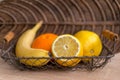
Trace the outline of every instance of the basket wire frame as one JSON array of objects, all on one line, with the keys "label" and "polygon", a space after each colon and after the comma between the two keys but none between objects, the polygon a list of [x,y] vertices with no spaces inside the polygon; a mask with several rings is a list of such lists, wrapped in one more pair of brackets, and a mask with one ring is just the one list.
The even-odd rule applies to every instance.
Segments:
[{"label": "basket wire frame", "polygon": [[[120,39],[118,42],[114,41],[111,41],[103,37],[102,38],[101,32],[105,29],[107,29],[120,35],[120,5],[120,0],[4,0],[4,1],[0,3],[0,38],[2,38],[0,45],[1,51],[1,57],[10,64],[11,64],[22,70],[28,70],[26,69],[35,70],[58,69],[62,70],[71,69],[72,68],[73,70],[80,69],[95,70],[95,69],[104,67],[115,53],[120,51]],[[88,30],[96,32],[101,38],[101,39],[103,43],[103,49],[100,56],[96,57],[78,57],[80,59],[87,58],[91,58],[91,62],[85,63],[81,62],[77,65],[73,67],[65,67],[61,66],[57,63],[53,61],[50,61],[47,65],[38,67],[35,67],[22,64],[18,61],[22,58],[16,58],[15,53],[15,45],[18,39],[23,32],[32,27],[40,20],[43,20],[44,22],[43,26],[37,34],[37,36],[40,34],[48,32],[52,32],[59,35],[59,34],[63,34],[68,33],[73,34],[78,31],[81,30]],[[3,36],[5,36],[7,32],[8,32],[11,31],[15,33],[16,34],[13,40],[9,43],[7,43],[4,39],[3,41]],[[61,57],[59,58],[53,58],[55,59],[65,58],[66,57]],[[50,60],[52,57],[50,54],[51,57],[49,58]],[[68,60],[71,58],[67,58]],[[38,57],[36,60],[39,59]],[[76,58],[78,58],[77,57],[73,57]],[[26,61],[28,60],[27,58]]]},{"label": "basket wire frame", "polygon": [[[15,57],[15,53],[13,49],[11,48],[15,48],[15,44],[11,46],[5,50],[5,46],[7,43],[4,39],[3,41],[3,45],[1,51],[2,55],[1,56],[4,60],[10,64],[14,65],[15,66],[21,70],[46,70],[50,69],[65,70],[71,70],[82,69],[86,69],[92,71],[90,70],[95,70],[99,68],[103,68],[109,61],[114,55],[114,45],[115,45],[114,43],[112,48],[113,49],[109,49],[107,45],[104,42],[105,42],[109,39],[105,39],[104,37],[103,41],[104,39],[103,43],[103,48],[101,52],[100,56],[94,56],[90,57],[86,56],[82,57],[73,57],[75,56],[71,57],[51,57],[53,56],[47,57],[37,57],[39,58],[33,57],[25,58],[26,57],[19,58]],[[82,62],[82,61],[75,66],[73,67],[66,67],[62,66],[56,62],[55,61],[55,60],[59,60],[60,59],[65,59],[66,61],[61,64],[66,64],[67,66],[67,61],[73,59],[91,59],[90,61],[86,62]],[[40,62],[40,59],[46,59],[50,60],[47,64],[43,66],[39,66],[37,67],[27,65],[20,63],[21,58],[22,60],[24,59],[25,61],[25,62],[29,60],[29,62],[32,58],[33,59],[36,61],[31,64],[33,64],[37,61],[39,60]],[[113,41],[111,42],[115,43],[115,41]],[[74,60],[72,64],[76,63],[74,62]],[[44,65],[44,62],[43,63]]]}]

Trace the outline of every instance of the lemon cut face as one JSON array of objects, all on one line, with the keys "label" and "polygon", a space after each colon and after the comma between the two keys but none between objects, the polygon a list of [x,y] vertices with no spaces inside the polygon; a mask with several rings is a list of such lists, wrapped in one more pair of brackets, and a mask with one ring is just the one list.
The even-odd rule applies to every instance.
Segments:
[{"label": "lemon cut face", "polygon": [[[73,66],[77,65],[80,61],[82,59],[78,58],[80,59],[76,58],[73,57],[79,57],[83,56],[83,49],[80,42],[79,43],[78,39],[71,35],[65,34],[63,35],[58,36],[60,37],[55,38],[57,39],[53,42],[52,47],[52,53],[54,57],[65,57],[67,58],[57,59],[56,58],[56,62],[61,65],[64,66]],[[68,57],[72,57],[73,58],[68,58]]]}]

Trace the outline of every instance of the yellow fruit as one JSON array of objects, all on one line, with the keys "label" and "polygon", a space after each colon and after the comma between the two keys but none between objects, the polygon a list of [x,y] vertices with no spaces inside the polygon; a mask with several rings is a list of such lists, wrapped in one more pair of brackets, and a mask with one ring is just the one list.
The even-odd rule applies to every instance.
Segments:
[{"label": "yellow fruit", "polygon": [[75,37],[82,43],[83,49],[83,56],[91,56],[89,57],[94,56],[99,56],[102,49],[102,43],[98,35],[95,33],[91,31],[83,30],[84,31],[80,31],[75,34]]},{"label": "yellow fruit", "polygon": [[[26,31],[22,34],[18,40],[17,44],[16,45],[16,56],[19,58],[24,58],[22,57],[27,58],[31,58],[29,59],[20,59],[20,62],[26,65],[35,66],[42,66],[46,64],[48,64],[46,63],[50,60],[48,59],[37,59],[40,57],[48,57],[49,59],[48,51],[46,50],[41,49],[37,49],[31,48],[31,45],[35,37],[36,33],[41,26],[42,24],[42,22],[40,22],[36,24],[33,28]],[[36,59],[31,59],[33,57]]]},{"label": "yellow fruit", "polygon": [[[52,45],[52,52],[54,57],[79,57],[83,56],[83,49],[80,42],[79,43],[78,39],[71,35],[65,34],[63,35],[61,35],[56,38]],[[77,65],[80,61],[81,60],[77,58],[65,59],[61,58],[63,59],[55,59],[55,61],[59,64],[63,66],[71,67]]]}]

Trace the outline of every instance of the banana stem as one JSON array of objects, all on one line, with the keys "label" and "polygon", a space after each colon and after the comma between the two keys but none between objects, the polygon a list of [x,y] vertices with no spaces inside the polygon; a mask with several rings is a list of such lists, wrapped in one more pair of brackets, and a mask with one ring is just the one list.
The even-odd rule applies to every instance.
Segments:
[{"label": "banana stem", "polygon": [[40,29],[43,23],[43,21],[39,21],[32,29],[32,31],[37,32],[38,29]]}]

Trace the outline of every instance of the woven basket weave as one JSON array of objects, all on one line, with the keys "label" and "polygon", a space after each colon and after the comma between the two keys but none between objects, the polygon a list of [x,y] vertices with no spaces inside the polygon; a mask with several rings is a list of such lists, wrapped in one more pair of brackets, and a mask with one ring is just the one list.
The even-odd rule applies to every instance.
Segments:
[{"label": "woven basket weave", "polygon": [[[73,34],[81,30],[88,30],[96,32],[101,38],[102,41],[106,43],[105,44],[106,45],[110,47],[105,48],[106,50],[102,52],[106,53],[105,57],[106,57],[108,52],[112,51],[111,54],[120,52],[120,41],[113,42],[113,41],[108,40],[105,42],[105,41],[102,35],[102,31],[106,29],[111,31],[119,35],[120,37],[120,9],[119,4],[120,6],[120,1],[118,0],[6,0],[2,2],[0,4],[0,38],[1,43],[0,44],[1,52],[2,56],[4,54],[3,58],[10,63],[11,63],[18,67],[30,68],[35,69],[32,67],[26,67],[22,64],[20,64],[18,59],[16,59],[14,50],[16,42],[21,34],[28,29],[33,27],[38,21],[43,20],[44,22],[43,26],[42,27],[39,31],[36,36],[43,33],[50,32],[60,35],[60,34],[64,34],[66,33]],[[3,42],[4,36],[10,31],[11,31],[15,33],[15,35],[14,37],[9,43]],[[45,68],[45,69],[48,67],[44,66],[46,67],[41,67],[42,69]],[[54,62],[51,66],[55,66]],[[90,65],[88,66],[87,64],[87,68],[91,66]],[[109,59],[104,59],[107,60]],[[4,49],[3,47],[4,45]]]}]

